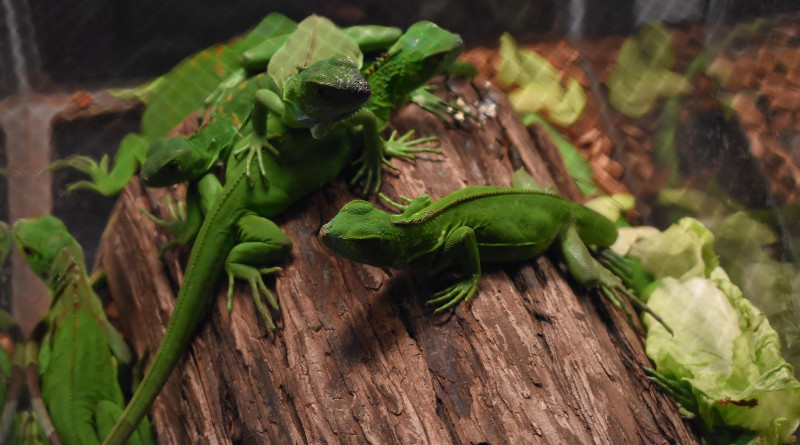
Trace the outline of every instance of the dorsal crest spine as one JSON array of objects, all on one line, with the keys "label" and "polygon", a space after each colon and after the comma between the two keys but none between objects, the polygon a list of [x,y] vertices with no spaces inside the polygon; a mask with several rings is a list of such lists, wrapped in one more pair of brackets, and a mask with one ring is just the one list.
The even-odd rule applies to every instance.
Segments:
[{"label": "dorsal crest spine", "polygon": [[500,189],[476,193],[461,197],[434,211],[430,211],[419,217],[413,219],[392,221],[392,225],[411,225],[420,224],[428,221],[440,214],[448,210],[467,202],[487,197],[518,194],[523,195],[538,195],[551,196],[561,198],[558,194],[540,191],[511,188],[498,188]]}]

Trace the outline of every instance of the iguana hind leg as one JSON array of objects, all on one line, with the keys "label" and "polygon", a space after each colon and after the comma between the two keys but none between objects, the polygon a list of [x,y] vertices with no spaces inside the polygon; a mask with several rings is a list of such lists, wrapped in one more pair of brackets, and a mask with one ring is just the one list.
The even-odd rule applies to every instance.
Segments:
[{"label": "iguana hind leg", "polygon": [[[468,119],[478,120],[478,116],[466,106],[458,103],[452,103],[439,98],[430,91],[435,87],[428,85],[424,85],[411,92],[409,97],[411,101],[427,111],[435,115],[443,122],[447,123],[450,116],[457,124],[462,125]],[[459,99],[463,104],[463,99]]]},{"label": "iguana hind leg", "polygon": [[222,190],[222,186],[218,179],[212,174],[206,174],[198,181],[189,182],[185,206],[181,201],[175,206],[170,195],[165,198],[168,211],[171,219],[162,219],[143,209],[139,211],[158,225],[165,228],[174,234],[175,238],[163,246],[159,252],[159,256],[174,245],[187,245],[191,244],[199,231],[203,221],[203,215],[207,213]]},{"label": "iguana hind leg", "polygon": [[278,303],[263,281],[262,275],[276,272],[281,269],[272,265],[288,256],[293,244],[288,236],[284,234],[278,226],[268,219],[254,215],[246,215],[237,222],[240,243],[233,248],[226,259],[226,269],[229,279],[228,302],[228,309],[231,309],[234,278],[239,278],[248,282],[256,308],[273,330],[277,329],[268,310],[261,300],[262,293],[266,297],[273,310],[278,310]]},{"label": "iguana hind leg", "polygon": [[147,140],[138,134],[130,133],[122,140],[115,156],[113,168],[109,171],[109,155],[104,155],[99,162],[87,156],[73,156],[69,158],[55,161],[45,168],[46,172],[66,168],[76,169],[89,175],[91,180],[78,181],[67,186],[69,192],[80,189],[90,189],[106,196],[113,196],[119,194],[135,173],[138,167],[144,160],[149,144]]},{"label": "iguana hind leg", "polygon": [[435,293],[432,298],[425,303],[429,306],[437,306],[433,313],[439,313],[455,306],[463,301],[469,301],[477,290],[481,275],[481,268],[477,240],[473,229],[465,226],[456,229],[446,235],[440,260],[442,266],[453,264],[459,264],[463,271],[470,276],[458,282],[441,291]]},{"label": "iguana hind leg", "polygon": [[562,252],[570,274],[580,283],[589,288],[599,288],[601,292],[610,302],[624,311],[630,323],[636,325],[631,313],[622,303],[623,298],[628,301],[639,310],[648,313],[663,325],[668,331],[672,332],[659,316],[652,312],[649,307],[628,290],[619,277],[606,268],[593,257],[578,233],[573,223],[562,234],[561,244]]}]

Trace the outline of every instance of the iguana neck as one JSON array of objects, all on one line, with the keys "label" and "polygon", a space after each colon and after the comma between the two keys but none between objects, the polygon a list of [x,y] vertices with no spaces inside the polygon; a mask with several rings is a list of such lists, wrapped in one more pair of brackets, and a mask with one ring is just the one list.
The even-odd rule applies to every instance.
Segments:
[{"label": "iguana neck", "polygon": [[75,296],[84,291],[89,291],[91,288],[86,272],[84,259],[82,253],[77,253],[69,247],[64,247],[55,257],[49,271],[46,281],[48,288],[51,292],[54,299],[60,298],[65,295],[70,296]]},{"label": "iguana neck", "polygon": [[393,63],[393,55],[385,55],[380,58],[364,72],[371,90],[371,95],[366,105],[376,116],[385,122],[388,120],[394,101],[398,99],[392,80],[396,77],[405,75],[402,64],[398,63]]}]

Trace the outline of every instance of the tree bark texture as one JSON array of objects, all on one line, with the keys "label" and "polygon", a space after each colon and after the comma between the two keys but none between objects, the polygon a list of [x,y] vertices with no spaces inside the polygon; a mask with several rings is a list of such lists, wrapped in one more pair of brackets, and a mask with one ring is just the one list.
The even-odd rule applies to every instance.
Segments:
[{"label": "tree bark texture", "polygon": [[[281,302],[278,335],[271,333],[257,313],[245,286],[239,284],[231,313],[226,310],[225,283],[221,283],[192,344],[155,403],[152,413],[159,443],[610,443],[697,443],[696,439],[679,415],[674,403],[646,379],[642,338],[595,292],[588,292],[563,277],[554,254],[525,263],[486,268],[477,296],[448,315],[433,316],[423,303],[437,290],[430,282],[401,271],[387,272],[330,255],[317,240],[318,229],[345,203],[358,197],[344,177],[297,203],[275,220],[295,243],[292,256],[276,278],[267,281]],[[464,82],[453,86],[469,103],[478,104],[489,114],[483,124],[458,129],[411,105],[394,116],[391,126],[401,133],[413,127],[417,137],[437,135],[445,157],[423,153],[416,162],[396,161],[400,174],[386,174],[382,191],[392,198],[428,193],[436,199],[462,187],[477,184],[509,185],[513,169],[523,166],[541,181],[552,183],[548,169],[529,134],[501,94],[489,85],[477,86]],[[99,265],[107,271],[110,291],[119,310],[122,329],[139,353],[156,351],[170,316],[188,251],[168,253],[162,262],[157,251],[170,237],[138,212],[141,207],[165,215],[164,190],[144,189],[136,179],[122,195],[102,244]]]}]

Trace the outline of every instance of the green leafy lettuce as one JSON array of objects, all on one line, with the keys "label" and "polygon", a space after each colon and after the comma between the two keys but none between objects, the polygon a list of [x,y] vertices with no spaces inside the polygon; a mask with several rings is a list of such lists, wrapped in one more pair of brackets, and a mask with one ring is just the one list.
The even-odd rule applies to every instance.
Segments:
[{"label": "green leafy lettuce", "polygon": [[[656,381],[675,396],[684,409],[700,417],[711,435],[740,430],[738,439],[749,439],[755,432],[760,442],[773,444],[792,442],[794,433],[800,423],[800,383],[794,376],[792,366],[780,355],[780,341],[765,315],[744,298],[741,291],[720,267],[713,249],[714,235],[695,219],[684,218],[663,233],[643,232],[627,253],[639,259],[647,271],[660,280],[647,302],[648,306],[672,328],[674,336],[651,317],[645,315],[643,320],[647,329],[646,352],[656,365]],[[622,229],[625,239],[635,239],[638,229]]]},{"label": "green leafy lettuce", "polygon": [[498,79],[504,85],[516,85],[520,87],[509,93],[509,100],[514,108],[519,113],[530,112],[534,113],[541,112],[552,122],[566,126],[571,125],[579,118],[587,102],[587,97],[582,87],[576,79],[571,77],[567,81],[566,89],[562,85],[560,79],[560,73],[545,59],[536,53],[531,51],[519,48],[514,40],[509,34],[505,33],[500,37],[500,49],[501,63],[498,73]]},{"label": "green leafy lettuce", "polygon": [[607,81],[610,104],[621,113],[631,118],[638,118],[648,113],[660,97],[669,97],[688,93],[692,87],[685,77],[670,70],[675,60],[670,35],[665,26],[659,23],[646,25],[638,35],[627,39],[622,46]]}]

